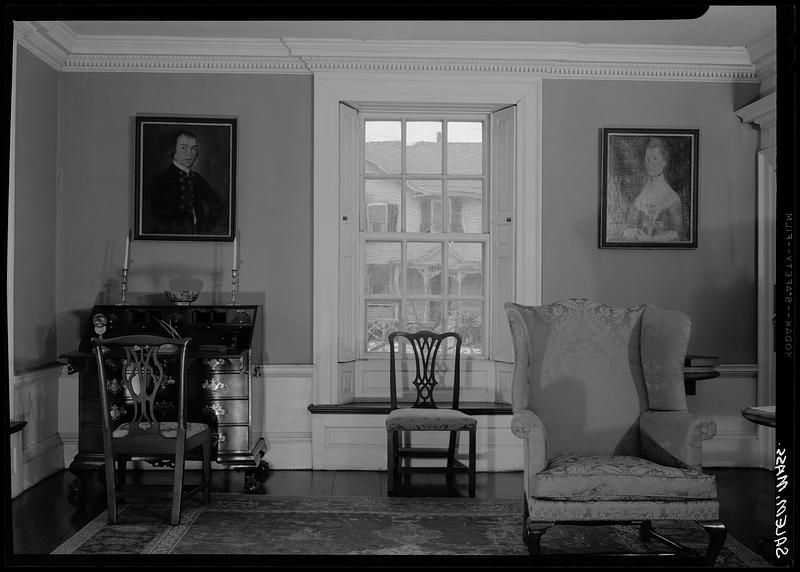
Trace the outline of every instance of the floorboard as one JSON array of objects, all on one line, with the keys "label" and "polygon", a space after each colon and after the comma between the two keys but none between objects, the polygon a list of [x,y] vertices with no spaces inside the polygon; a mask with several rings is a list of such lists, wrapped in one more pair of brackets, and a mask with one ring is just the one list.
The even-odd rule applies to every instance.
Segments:
[{"label": "floorboard", "polygon": [[[47,554],[105,510],[105,499],[97,482],[77,500],[70,500],[67,493],[76,476],[65,469],[45,479],[13,500],[11,504],[13,551],[17,554]],[[771,471],[762,469],[714,468],[705,471],[717,477],[721,519],[727,526],[730,535],[750,549],[768,556],[772,549],[771,541],[763,542],[771,533],[774,516],[774,477]],[[387,484],[385,471],[341,471],[271,470],[263,482],[265,494],[280,496],[386,496]],[[522,498],[523,477],[521,472],[502,472],[498,473],[478,473],[476,477],[476,497],[484,498]],[[410,496],[446,496],[448,492],[444,474],[411,474],[402,485],[396,494]],[[215,492],[242,492],[245,476],[242,471],[212,471],[212,487]],[[170,477],[170,471],[141,471],[136,476],[151,482],[160,482]],[[455,490],[449,492],[462,497],[467,497],[467,475],[457,475]]]}]

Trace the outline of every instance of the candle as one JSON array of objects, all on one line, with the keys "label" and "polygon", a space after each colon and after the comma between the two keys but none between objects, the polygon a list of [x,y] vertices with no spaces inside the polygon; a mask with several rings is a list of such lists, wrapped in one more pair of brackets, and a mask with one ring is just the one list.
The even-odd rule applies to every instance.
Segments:
[{"label": "candle", "polygon": [[128,269],[130,249],[131,230],[129,228],[129,232],[126,238],[125,252],[123,264],[123,269],[126,270]]},{"label": "candle", "polygon": [[238,235],[234,237],[233,248],[233,268],[234,270],[238,269]]}]

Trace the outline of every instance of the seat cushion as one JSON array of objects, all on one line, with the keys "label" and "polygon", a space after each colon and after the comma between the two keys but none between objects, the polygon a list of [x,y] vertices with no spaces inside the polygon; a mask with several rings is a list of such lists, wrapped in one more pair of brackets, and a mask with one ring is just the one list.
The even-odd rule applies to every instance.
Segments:
[{"label": "seat cushion", "polygon": [[477,425],[477,419],[457,410],[434,408],[429,409],[417,408],[404,408],[391,411],[386,420],[386,430],[418,430],[423,431],[452,430],[463,430],[474,429]]},{"label": "seat cushion", "polygon": [[549,462],[545,470],[531,477],[530,496],[543,499],[558,499],[574,501],[701,500],[716,499],[716,477],[704,474],[701,470],[663,466],[643,458],[628,456],[580,456],[558,458]]},{"label": "seat cushion", "polygon": [[[160,432],[163,438],[175,439],[177,436],[177,422],[162,422],[160,425]],[[208,425],[203,423],[198,423],[188,422],[186,425],[186,437],[189,438],[203,431],[208,429]],[[130,432],[129,423],[122,423],[113,431],[112,438],[119,438],[126,437]],[[142,429],[148,429],[149,423],[144,422],[139,424]]]}]

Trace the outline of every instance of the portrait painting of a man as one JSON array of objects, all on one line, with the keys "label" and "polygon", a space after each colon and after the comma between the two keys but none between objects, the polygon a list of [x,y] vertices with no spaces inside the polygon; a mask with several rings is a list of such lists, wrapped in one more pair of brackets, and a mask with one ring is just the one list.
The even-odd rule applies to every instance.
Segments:
[{"label": "portrait painting of a man", "polygon": [[231,241],[235,234],[235,179],[236,119],[136,116],[136,146],[135,239],[156,240],[196,240]]},{"label": "portrait painting of a man", "polygon": [[602,132],[600,212],[600,248],[697,248],[697,233],[698,129],[618,129],[604,128]]}]

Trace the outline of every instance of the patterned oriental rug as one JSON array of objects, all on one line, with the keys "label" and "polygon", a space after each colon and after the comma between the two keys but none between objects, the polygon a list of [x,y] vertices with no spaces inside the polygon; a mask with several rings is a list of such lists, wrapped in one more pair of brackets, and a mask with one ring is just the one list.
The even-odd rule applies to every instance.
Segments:
[{"label": "patterned oriental rug", "polygon": [[[80,561],[90,561],[93,555],[138,554],[143,555],[344,555],[348,556],[403,555],[490,557],[497,564],[528,563],[526,547],[522,539],[522,500],[504,499],[416,497],[277,497],[229,493],[214,493],[211,506],[203,506],[195,499],[186,502],[179,526],[168,526],[169,506],[167,502],[147,503],[131,502],[120,508],[118,525],[108,525],[105,511],[51,553],[81,555]],[[635,527],[615,526],[557,526],[547,531],[542,540],[542,554],[578,554],[627,551],[648,552],[648,547],[639,541]],[[749,567],[768,566],[761,558],[729,536],[717,562],[717,567]],[[706,544],[706,533],[692,523],[671,523],[655,528],[685,546],[703,551]],[[666,550],[660,543],[653,543],[655,550]]]}]

